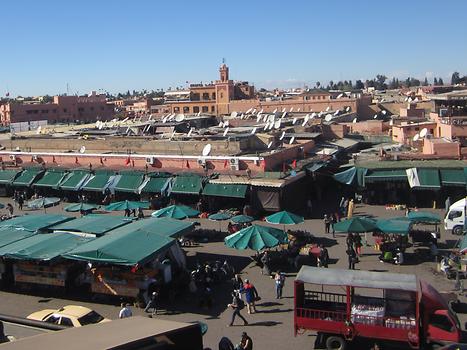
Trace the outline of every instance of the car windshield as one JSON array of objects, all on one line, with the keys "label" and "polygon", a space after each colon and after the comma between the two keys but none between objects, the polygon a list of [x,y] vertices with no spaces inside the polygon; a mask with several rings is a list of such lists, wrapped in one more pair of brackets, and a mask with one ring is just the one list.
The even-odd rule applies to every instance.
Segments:
[{"label": "car windshield", "polygon": [[83,326],[85,325],[98,323],[102,321],[104,319],[101,315],[94,311],[92,311],[78,319],[79,323]]}]

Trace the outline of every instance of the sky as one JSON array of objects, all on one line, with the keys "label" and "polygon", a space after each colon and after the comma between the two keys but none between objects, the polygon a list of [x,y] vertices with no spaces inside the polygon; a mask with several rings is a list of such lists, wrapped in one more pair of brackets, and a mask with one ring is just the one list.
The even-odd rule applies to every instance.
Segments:
[{"label": "sky", "polygon": [[390,0],[315,1],[307,0],[238,0],[234,1],[188,0],[167,1],[157,0],[86,0],[74,1],[42,0],[4,0],[1,7],[0,33],[0,95],[22,96],[55,95],[68,92],[83,94],[92,91],[124,92],[128,90],[149,90],[174,88],[189,83],[209,82],[218,78],[218,68],[224,58],[230,69],[231,79],[251,82],[258,88],[314,86],[317,80],[326,85],[329,81],[370,79],[380,73],[390,77],[442,77],[446,83],[454,70],[467,75],[467,1],[463,0]]}]

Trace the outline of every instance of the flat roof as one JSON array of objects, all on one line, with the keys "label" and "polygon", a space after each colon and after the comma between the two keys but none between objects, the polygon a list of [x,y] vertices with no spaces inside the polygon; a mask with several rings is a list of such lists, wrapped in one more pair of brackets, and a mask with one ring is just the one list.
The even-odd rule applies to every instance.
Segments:
[{"label": "flat roof", "polygon": [[332,268],[326,269],[313,267],[304,265],[300,270],[295,280],[311,284],[315,284],[339,286],[351,286],[364,288],[387,289],[392,289],[410,291],[414,292],[417,291],[417,279],[415,275],[409,274],[392,273],[368,271],[359,270],[337,269]]},{"label": "flat roof", "polygon": [[438,94],[434,94],[428,95],[429,98],[433,100],[467,100],[467,88],[466,90],[462,90],[454,91]]},{"label": "flat roof", "polygon": [[134,316],[103,323],[71,328],[59,331],[37,335],[2,344],[2,349],[49,349],[47,348],[74,350],[94,350],[113,349],[144,339],[149,338],[176,330],[196,327],[200,327],[196,324],[192,324],[149,318],[138,316]]},{"label": "flat roof", "polygon": [[398,161],[371,161],[357,162],[353,165],[359,167],[371,169],[404,169],[416,167],[417,168],[463,168],[467,166],[467,162],[459,160],[402,160]]}]

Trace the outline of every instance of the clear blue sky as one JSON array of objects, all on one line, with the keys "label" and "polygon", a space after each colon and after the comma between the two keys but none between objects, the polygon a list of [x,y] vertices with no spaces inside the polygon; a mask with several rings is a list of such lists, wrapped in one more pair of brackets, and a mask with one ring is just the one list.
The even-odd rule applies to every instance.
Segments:
[{"label": "clear blue sky", "polygon": [[95,0],[66,1],[50,0],[5,0],[1,5],[0,95],[4,96],[7,89],[14,95],[32,95],[64,93],[69,82],[71,92],[87,93],[91,90],[121,91],[175,87],[190,82],[208,82],[217,78],[219,65],[224,57],[230,67],[232,79],[252,81],[257,87],[290,87],[338,80],[371,78],[380,72],[388,76],[407,77],[441,76],[445,79],[455,70],[467,75],[467,0],[434,1],[416,0],[372,1],[368,0],[324,1],[304,0],[300,1],[252,0],[223,1]]}]

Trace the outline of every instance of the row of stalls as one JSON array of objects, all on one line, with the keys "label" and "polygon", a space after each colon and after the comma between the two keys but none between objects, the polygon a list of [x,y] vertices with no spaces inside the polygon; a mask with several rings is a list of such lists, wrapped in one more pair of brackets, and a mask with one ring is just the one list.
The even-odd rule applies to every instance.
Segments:
[{"label": "row of stalls", "polygon": [[335,174],[334,179],[339,183],[350,186],[362,195],[363,201],[369,204],[377,204],[381,205],[392,204],[402,204],[414,207],[424,207],[429,206],[444,207],[445,199],[450,197],[452,202],[459,198],[465,197],[467,193],[467,167],[456,161],[441,163],[431,161],[417,162],[408,162],[386,161],[377,163],[351,167]]},{"label": "row of stalls", "polygon": [[194,173],[181,173],[177,175],[161,172],[118,171],[98,170],[93,171],[80,169],[72,170],[57,168],[46,168],[33,168],[0,170],[0,188],[3,195],[12,195],[15,190],[25,191],[28,198],[34,193],[41,195],[61,197],[71,202],[78,201],[78,196],[85,194],[90,203],[101,203],[107,195],[115,195],[116,200],[128,199],[133,200],[150,200],[156,198],[163,203],[154,203],[153,208],[166,204],[168,198],[187,204],[197,203],[201,200],[204,206],[203,210],[212,212],[222,209],[235,207],[241,209],[247,204],[258,212],[269,211],[276,211],[286,208],[290,210],[303,208],[307,194],[302,189],[310,179],[304,171],[282,173],[278,172],[265,173],[260,176],[254,177],[247,175],[223,175],[213,174],[209,176],[204,176]]},{"label": "row of stalls", "polygon": [[91,214],[77,219],[68,216],[51,214],[18,216],[0,223],[0,271],[1,281],[4,288],[16,287],[29,288],[59,288],[68,293],[84,292],[136,299],[141,298],[146,299],[148,290],[153,284],[161,288],[174,282],[186,268],[185,256],[176,239],[192,231],[194,223],[164,218],[149,218],[135,221],[127,217]]}]

